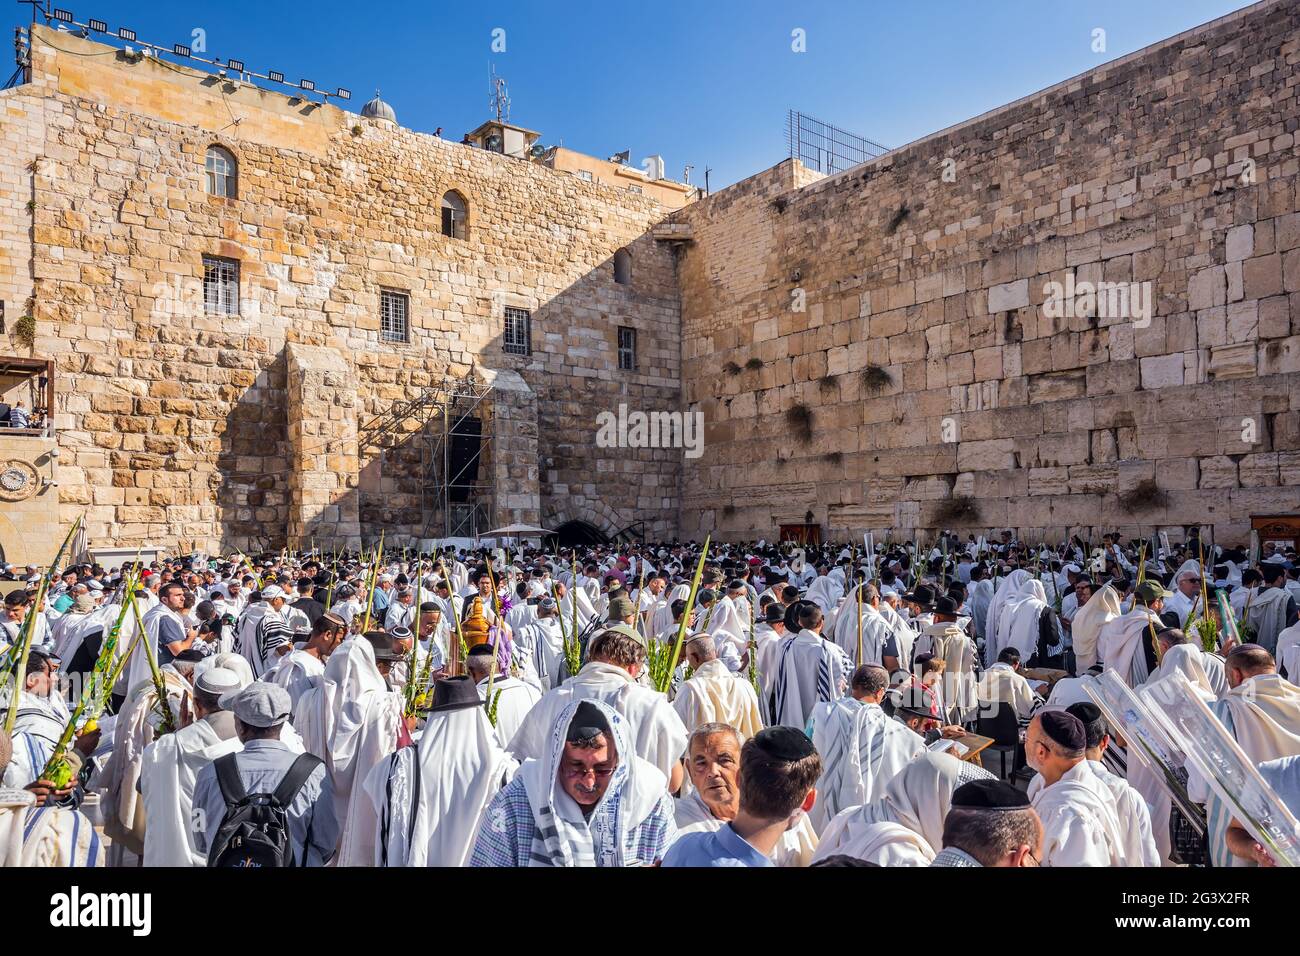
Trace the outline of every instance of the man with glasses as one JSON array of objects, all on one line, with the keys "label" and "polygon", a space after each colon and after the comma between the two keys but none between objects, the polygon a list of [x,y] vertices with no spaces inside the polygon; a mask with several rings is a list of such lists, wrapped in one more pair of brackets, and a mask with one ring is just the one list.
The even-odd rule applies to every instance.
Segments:
[{"label": "man with glasses", "polygon": [[485,814],[469,865],[513,867],[523,866],[598,867],[647,866],[661,860],[675,833],[673,798],[668,793],[666,776],[653,764],[634,754],[626,721],[613,707],[597,699],[575,700],[562,710],[547,737],[544,755],[525,760],[514,780],[494,797]]},{"label": "man with glasses", "polygon": [[966,783],[954,790],[951,808],[945,818],[942,838],[943,848],[931,863],[931,867],[1034,867],[1039,865],[1042,852],[1043,830],[1042,824],[1028,797],[1013,785],[999,780],[981,779]]},{"label": "man with glasses", "polygon": [[1199,562],[1193,558],[1184,562],[1174,576],[1172,584],[1173,595],[1165,600],[1161,616],[1167,626],[1185,630],[1189,619],[1194,616],[1199,618],[1204,611],[1200,604],[1202,588],[1202,571]]}]

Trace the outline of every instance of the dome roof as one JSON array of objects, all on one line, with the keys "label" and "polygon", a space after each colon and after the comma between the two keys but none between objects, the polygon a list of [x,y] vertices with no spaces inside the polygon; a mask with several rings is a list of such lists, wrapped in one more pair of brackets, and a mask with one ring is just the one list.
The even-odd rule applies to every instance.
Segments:
[{"label": "dome roof", "polygon": [[360,116],[380,120],[396,124],[397,120],[395,112],[391,106],[380,98],[378,89],[376,95],[361,108]]}]

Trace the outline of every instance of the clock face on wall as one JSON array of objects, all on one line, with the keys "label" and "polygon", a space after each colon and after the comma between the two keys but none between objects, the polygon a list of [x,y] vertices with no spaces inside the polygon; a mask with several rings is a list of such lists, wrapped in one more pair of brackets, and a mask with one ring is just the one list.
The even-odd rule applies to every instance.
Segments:
[{"label": "clock face on wall", "polygon": [[27,463],[16,459],[0,463],[0,500],[9,501],[19,501],[31,496],[36,492],[38,484],[36,470]]}]

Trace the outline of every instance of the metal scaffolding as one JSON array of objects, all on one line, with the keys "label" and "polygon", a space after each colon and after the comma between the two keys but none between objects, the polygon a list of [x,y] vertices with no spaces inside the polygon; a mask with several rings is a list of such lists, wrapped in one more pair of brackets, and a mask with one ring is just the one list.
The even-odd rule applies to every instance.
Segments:
[{"label": "metal scaffolding", "polygon": [[420,537],[473,537],[494,526],[494,480],[479,473],[483,463],[491,464],[492,429],[486,415],[495,387],[469,378],[457,379],[445,376],[440,384],[423,389],[414,399],[396,402],[360,428],[362,445],[377,448],[383,457],[404,445],[415,443],[419,452]]}]

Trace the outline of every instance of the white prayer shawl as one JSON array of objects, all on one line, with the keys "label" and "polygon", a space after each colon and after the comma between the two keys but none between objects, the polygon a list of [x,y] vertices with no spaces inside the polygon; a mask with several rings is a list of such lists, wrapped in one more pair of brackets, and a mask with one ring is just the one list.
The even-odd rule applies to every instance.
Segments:
[{"label": "white prayer shawl", "polygon": [[390,632],[399,626],[414,630],[413,624],[417,609],[414,604],[408,605],[394,598],[386,611],[384,619],[384,629]]},{"label": "white prayer shawl", "polygon": [[917,639],[914,648],[916,653],[930,652],[945,661],[946,667],[940,678],[945,712],[950,712],[955,708],[958,722],[966,720],[978,703],[975,673],[976,650],[973,642],[956,623],[936,623],[930,625]]},{"label": "white prayer shawl", "polygon": [[736,663],[738,668],[740,658],[747,648],[749,624],[747,613],[743,620],[735,603],[730,597],[722,597],[709,613],[707,632],[714,637],[715,645],[725,643],[730,644],[736,651]]},{"label": "white prayer shawl", "polygon": [[[502,748],[506,747],[523,724],[529,713],[541,698],[543,694],[534,685],[510,676],[499,676],[492,680],[492,696],[500,694],[497,705],[495,731]],[[480,698],[486,701],[489,687],[489,679],[485,678],[476,685]]]},{"label": "white prayer shawl", "polygon": [[[143,751],[156,738],[160,717],[157,710],[157,694],[151,678],[131,687],[113,725],[113,744],[111,754],[99,777],[104,792],[101,801],[105,835],[143,857],[145,825],[144,805],[137,786],[141,772]],[[190,693],[189,685],[180,676],[169,669],[162,672],[167,696],[167,703],[178,727],[182,699]]]},{"label": "white prayer shawl", "polygon": [[985,645],[985,663],[990,664],[996,661],[998,652],[1002,649],[998,639],[998,627],[1003,607],[1013,597],[1018,599],[1023,583],[1032,579],[1030,573],[1023,569],[1016,569],[1004,578],[999,579],[993,595],[990,600],[984,625]]},{"label": "white prayer shawl", "polygon": [[[800,813],[796,823],[784,831],[769,857],[777,867],[805,867],[811,864],[818,842],[817,836],[808,815]],[[678,799],[675,806],[676,840],[689,833],[706,833],[719,831],[726,822],[713,816],[708,806],[701,798],[698,791],[692,789],[691,793]],[[820,803],[821,793],[819,785],[817,798]]]},{"label": "white prayer shawl", "polygon": [[1026,661],[1037,651],[1041,614],[1048,606],[1042,581],[1027,578],[1016,594],[1008,596],[1002,607],[995,637],[997,648],[991,660],[996,661],[997,653],[1007,647],[1014,647],[1020,652],[1022,659]]},{"label": "white prayer shawl", "polygon": [[992,581],[986,578],[974,583],[970,589],[967,606],[971,616],[975,636],[985,640],[989,606],[993,597],[993,590]]},{"label": "white prayer shawl", "polygon": [[1188,576],[1199,577],[1202,571],[1197,560],[1187,560],[1175,574],[1170,589],[1174,594],[1165,600],[1161,615],[1172,611],[1178,615],[1178,628],[1186,629],[1189,617],[1195,607],[1198,617],[1204,613],[1204,609],[1201,605],[1199,590],[1193,598],[1186,597],[1178,588],[1179,581]]},{"label": "white prayer shawl", "polygon": [[512,606],[506,615],[506,623],[511,629],[512,633],[530,624],[537,619],[536,606],[523,602]]},{"label": "white prayer shawl", "polygon": [[1162,656],[1159,664],[1145,683],[1151,684],[1176,672],[1183,674],[1206,703],[1214,702],[1219,696],[1209,678],[1203,663],[1206,657],[1201,649],[1193,643],[1172,646]]},{"label": "white prayer shawl", "polygon": [[843,589],[836,580],[828,576],[822,576],[815,579],[809,587],[805,595],[804,600],[813,602],[822,610],[824,615],[829,615],[836,609],[843,594]]},{"label": "white prayer shawl", "polygon": [[979,702],[982,706],[1009,703],[1023,725],[1043,703],[1033,691],[1027,680],[1007,663],[999,662],[987,669],[980,677],[977,693]]},{"label": "white prayer shawl", "polygon": [[[1152,817],[1149,806],[1142,793],[1126,780],[1110,771],[1102,761],[1089,761],[1094,772],[1111,790],[1115,797],[1120,821],[1129,824],[1127,832],[1129,840],[1125,848],[1125,859],[1133,861],[1127,865],[1134,866],[1155,867],[1163,865],[1164,856],[1155,837]],[[1162,822],[1168,831],[1167,815]]]},{"label": "white prayer shawl", "polygon": [[715,659],[702,664],[680,688],[672,706],[685,725],[688,735],[704,724],[716,722],[726,724],[736,729],[744,742],[763,728],[757,695],[746,677],[731,672],[723,661]]},{"label": "white prayer shawl", "polygon": [[564,627],[568,630],[572,630],[574,615],[574,603],[576,599],[578,614],[578,630],[580,634],[588,627],[591,622],[598,619],[599,615],[588,593],[583,588],[570,588],[558,602],[559,608],[564,620]]},{"label": "white prayer shawl", "polygon": [[1142,642],[1151,640],[1151,627],[1158,631],[1163,626],[1157,614],[1144,606],[1137,606],[1133,610],[1110,621],[1100,629],[1097,646],[1098,656],[1107,670],[1112,671],[1130,687],[1136,687],[1146,680],[1149,674],[1146,657]]},{"label": "white prayer shawl", "polygon": [[519,760],[545,759],[549,733],[562,712],[574,701],[589,699],[606,704],[622,715],[626,723],[626,731],[637,755],[653,764],[666,778],[670,778],[674,766],[685,752],[688,735],[680,718],[662,693],[639,684],[622,668],[599,661],[590,661],[578,673],[544,695],[511,740],[507,749]]},{"label": "white prayer shawl", "polygon": [[193,818],[193,795],[197,774],[205,766],[221,756],[242,750],[242,743],[235,737],[223,740],[209,720],[200,719],[172,734],[163,735],[146,746],[141,757],[140,786],[146,823],[143,864],[149,866],[201,867],[206,865],[206,854],[196,849],[194,837],[196,822]]},{"label": "white prayer shawl", "polygon": [[372,645],[360,636],[345,641],[331,654],[320,682],[303,693],[294,712],[294,723],[302,737],[306,750],[323,760],[333,789],[336,814],[344,842],[352,835],[347,832],[348,807],[354,788],[360,785],[369,771],[396,749],[398,728],[402,718],[404,702],[400,693],[389,691],[375,664]]},{"label": "white prayer shawl", "polygon": [[1121,615],[1119,595],[1113,586],[1108,584],[1093,592],[1089,600],[1074,616],[1071,622],[1072,643],[1078,672],[1083,672],[1098,662],[1098,639],[1102,628],[1108,623]]},{"label": "white prayer shawl", "polygon": [[[1300,754],[1300,690],[1273,672],[1247,678],[1211,707],[1251,761],[1257,763]],[[1254,866],[1254,862],[1233,856],[1226,850],[1225,833],[1233,814],[1194,770],[1189,778],[1189,792],[1192,798],[1206,803],[1209,843],[1214,866]]]},{"label": "white prayer shawl", "polygon": [[903,617],[890,605],[883,600],[877,609],[888,625],[894,637],[899,654],[898,665],[901,669],[910,670],[913,657],[913,649],[916,633]]},{"label": "white prayer shawl", "polygon": [[814,830],[821,833],[836,815],[844,809],[874,802],[882,796],[886,786],[911,759],[925,749],[923,738],[898,721],[887,716],[878,704],[860,702],[847,695],[834,702],[817,704],[812,715],[812,741],[822,760],[823,772],[817,783],[817,799],[809,815]]},{"label": "white prayer shawl", "polygon": [[902,768],[885,787],[883,795],[875,802],[842,811],[835,816],[822,834],[814,862],[832,855],[843,854],[886,865],[928,865],[942,846],[943,823],[951,806],[953,792],[964,782],[993,778],[989,772],[947,754],[927,751],[919,754]]},{"label": "white prayer shawl", "polygon": [[1290,594],[1284,588],[1270,587],[1258,591],[1245,616],[1245,621],[1255,627],[1256,633],[1255,642],[1272,653],[1276,647],[1278,636],[1287,626],[1286,611]]},{"label": "white prayer shawl", "polygon": [[536,619],[516,633],[516,647],[531,649],[531,669],[536,676],[540,687],[543,691],[551,689],[560,676],[564,665],[563,630],[568,624],[563,625],[556,616]]},{"label": "white prayer shawl", "polygon": [[[667,777],[655,765],[636,755],[629,728],[622,714],[603,700],[589,698],[602,712],[611,729],[618,763],[600,800],[587,816],[558,783],[567,731],[581,699],[575,696],[560,709],[544,732],[541,757],[526,759],[520,770],[537,829],[530,853],[530,866],[624,866],[631,835],[651,816],[667,792]],[[613,802],[613,814],[600,812]],[[612,819],[613,829],[604,826]]]},{"label": "white prayer shawl", "polygon": [[262,679],[282,687],[289,693],[291,701],[291,711],[297,707],[298,702],[302,695],[312,684],[314,679],[322,678],[325,672],[325,665],[316,657],[300,649],[294,649],[279,659],[274,667],[264,675]]},{"label": "white prayer shawl", "polygon": [[678,600],[688,600],[690,593],[690,586],[686,584],[680,584],[673,588],[664,601],[657,605],[651,620],[650,633],[658,635],[673,625],[673,617],[671,607],[672,603]]},{"label": "white prayer shawl", "polygon": [[[271,608],[265,601],[260,601],[246,606],[237,621],[233,638],[233,649],[247,660],[253,673],[257,674],[263,671],[257,640],[257,632],[262,619]],[[341,613],[344,606],[340,606],[333,609]]]},{"label": "white prayer shawl", "polygon": [[1151,865],[1146,862],[1149,858],[1158,859],[1154,842],[1143,841],[1139,822],[1123,818],[1114,792],[1098,771],[1100,764],[1085,759],[1066,772],[1055,784],[1044,786],[1040,775],[1031,782],[1027,793],[1043,824],[1044,832],[1042,862],[1043,866],[1110,866],[1121,867]]},{"label": "white prayer shawl", "polygon": [[503,750],[482,708],[475,707],[431,714],[416,745],[402,748],[370,770],[363,783],[363,793],[354,800],[354,816],[350,829],[356,838],[344,847],[340,865],[430,867],[465,867],[489,802],[517,771],[518,763]]},{"label": "white prayer shawl", "polygon": [[85,636],[101,629],[106,636],[116,617],[109,619],[109,610],[116,611],[116,605],[108,608],[100,607],[86,613],[67,613],[50,629],[50,637],[54,644],[54,654],[64,662],[70,661],[82,644]]},{"label": "white prayer shawl", "polygon": [[829,703],[842,696],[850,674],[850,663],[842,650],[813,631],[805,629],[795,636],[786,638],[781,644],[776,665],[774,724],[805,729],[814,707],[818,702]]},{"label": "white prayer shawl", "polygon": [[1280,671],[1285,671],[1287,680],[1294,685],[1300,686],[1300,623],[1285,629],[1279,633],[1275,655]]},{"label": "white prayer shawl", "polygon": [[35,794],[21,789],[0,789],[0,868],[99,867],[104,865],[104,853],[100,839],[89,819],[78,811],[50,806],[35,807]]},{"label": "white prayer shawl", "polygon": [[865,664],[882,664],[884,648],[892,632],[889,623],[880,611],[865,602],[861,606],[862,660],[858,659],[858,640],[857,587],[846,598],[829,634],[830,638],[845,652],[846,656],[858,666]]}]

